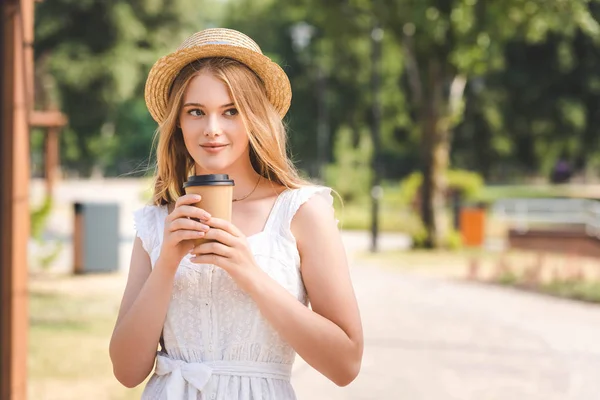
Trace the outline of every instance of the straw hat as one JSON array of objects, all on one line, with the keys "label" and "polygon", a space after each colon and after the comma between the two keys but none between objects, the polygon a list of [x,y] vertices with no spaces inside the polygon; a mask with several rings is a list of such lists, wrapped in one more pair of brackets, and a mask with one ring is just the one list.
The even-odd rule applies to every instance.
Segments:
[{"label": "straw hat", "polygon": [[214,57],[224,57],[236,60],[244,64],[254,71],[263,82],[266,88],[267,97],[279,114],[282,119],[289,108],[291,100],[291,87],[288,77],[280,67],[263,54],[259,46],[249,37],[235,30],[220,28],[201,30],[184,41],[176,51],[159,59],[150,70],[145,87],[145,99],[148,109],[154,120],[160,123],[166,118],[166,114],[169,92],[176,77],[183,67],[192,62],[199,59]]}]

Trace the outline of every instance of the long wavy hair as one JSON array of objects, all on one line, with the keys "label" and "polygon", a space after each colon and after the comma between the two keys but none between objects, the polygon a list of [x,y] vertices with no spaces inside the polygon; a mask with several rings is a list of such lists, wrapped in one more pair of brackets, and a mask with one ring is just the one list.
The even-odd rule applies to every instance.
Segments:
[{"label": "long wavy hair", "polygon": [[287,155],[287,133],[281,118],[268,100],[264,86],[260,78],[242,63],[228,58],[208,58],[192,62],[182,69],[173,83],[168,100],[167,117],[159,126],[156,132],[154,142],[158,139],[156,150],[156,160],[157,166],[154,184],[153,205],[163,205],[173,203],[180,196],[184,194],[183,184],[194,171],[195,162],[186,149],[181,128],[178,123],[185,92],[192,78],[200,73],[209,72],[226,84],[233,101],[243,120],[249,139],[250,160],[255,171],[268,180],[292,189],[310,184],[307,180],[303,179]]}]

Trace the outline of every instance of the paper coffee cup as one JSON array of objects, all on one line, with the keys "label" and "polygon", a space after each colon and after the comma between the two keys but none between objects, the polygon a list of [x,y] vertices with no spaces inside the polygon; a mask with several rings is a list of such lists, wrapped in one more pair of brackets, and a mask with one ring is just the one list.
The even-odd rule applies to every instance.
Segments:
[{"label": "paper coffee cup", "polygon": [[[213,217],[222,219],[231,222],[233,193],[234,181],[230,179],[227,174],[211,174],[209,175],[198,175],[190,176],[183,186],[186,194],[197,194],[201,196],[201,200],[193,205],[205,210]],[[196,246],[212,240],[201,238],[193,240]]]}]

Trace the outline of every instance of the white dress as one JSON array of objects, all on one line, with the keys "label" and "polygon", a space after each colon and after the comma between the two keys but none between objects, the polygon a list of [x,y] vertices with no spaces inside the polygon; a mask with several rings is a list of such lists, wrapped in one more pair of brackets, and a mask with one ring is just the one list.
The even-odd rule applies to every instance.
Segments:
[{"label": "white dress", "polygon": [[[142,400],[286,400],[297,399],[289,380],[296,352],[279,335],[262,316],[252,299],[240,289],[225,271],[213,265],[191,263],[189,254],[182,261],[175,275],[172,295],[163,329],[163,336],[166,353],[158,352],[155,370],[142,395]],[[295,240],[290,230],[291,220],[300,206],[315,194],[323,196],[332,204],[331,189],[319,186],[308,186],[298,189],[287,189],[278,196],[262,231],[249,237],[248,241],[258,265],[303,304],[309,305],[300,270],[300,259]],[[147,206],[135,212],[134,217],[137,233],[154,266],[159,256],[167,210],[166,206]]]}]

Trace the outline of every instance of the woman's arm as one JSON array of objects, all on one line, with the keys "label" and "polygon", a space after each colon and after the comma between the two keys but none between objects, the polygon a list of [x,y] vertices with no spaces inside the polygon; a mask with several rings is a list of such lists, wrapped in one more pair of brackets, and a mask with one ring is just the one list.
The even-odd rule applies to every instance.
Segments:
[{"label": "woman's arm", "polygon": [[332,208],[321,196],[314,196],[300,208],[292,221],[292,230],[296,239],[301,258],[301,268],[303,280],[308,293],[312,310],[303,305],[281,286],[265,274],[261,277],[252,281],[249,292],[264,316],[304,360],[339,386],[344,386],[352,382],[359,373],[363,350],[363,334],[359,311],[351,281],[344,247],[334,217]]},{"label": "woman's arm", "polygon": [[160,337],[170,302],[175,274],[181,260],[194,247],[190,240],[203,237],[209,227],[192,219],[205,220],[211,216],[200,208],[190,205],[200,201],[200,195],[184,195],[177,200],[174,211],[166,217],[160,254],[153,270],[149,254],[144,250],[140,238],[135,239],[128,280],[115,328],[111,340],[109,350],[115,376],[125,386],[134,387],[142,383],[152,370]]},{"label": "woman's arm", "polygon": [[159,259],[154,269],[151,268],[150,259],[148,255],[142,247],[140,239],[136,238],[134,245],[127,284],[122,301],[117,320],[110,343],[109,351],[115,377],[125,386],[131,388],[136,386],[143,382],[152,370],[160,337],[171,295],[174,276],[172,272],[173,267],[164,265],[163,261]]}]

